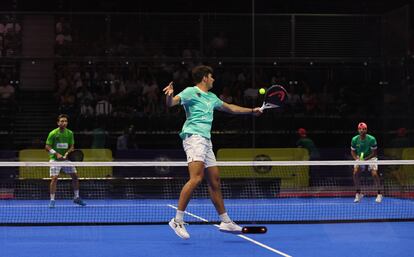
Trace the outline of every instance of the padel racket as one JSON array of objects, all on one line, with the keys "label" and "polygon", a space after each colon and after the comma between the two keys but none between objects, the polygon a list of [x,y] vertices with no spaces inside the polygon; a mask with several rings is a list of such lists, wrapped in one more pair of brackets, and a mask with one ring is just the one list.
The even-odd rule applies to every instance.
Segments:
[{"label": "padel racket", "polygon": [[267,227],[263,226],[244,226],[241,231],[234,231],[222,230],[220,229],[221,232],[233,234],[263,234],[267,232]]},{"label": "padel racket", "polygon": [[82,151],[78,149],[76,149],[72,151],[68,154],[66,159],[74,162],[79,162],[83,161],[84,157],[84,155]]},{"label": "padel racket", "polygon": [[263,234],[267,232],[267,227],[263,226],[246,226],[242,228],[242,233],[245,234]]},{"label": "padel racket", "polygon": [[269,88],[268,88],[264,97],[264,101],[263,104],[260,109],[262,111],[266,109],[277,108],[282,107],[286,102],[288,98],[287,92],[285,88],[282,86],[278,85],[274,85]]}]

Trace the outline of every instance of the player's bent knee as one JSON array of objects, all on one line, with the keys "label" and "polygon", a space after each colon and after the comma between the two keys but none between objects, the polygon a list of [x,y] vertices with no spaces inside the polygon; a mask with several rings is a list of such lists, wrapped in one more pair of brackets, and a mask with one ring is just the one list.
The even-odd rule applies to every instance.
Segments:
[{"label": "player's bent knee", "polygon": [[195,176],[197,177],[190,178],[190,182],[191,182],[198,185],[199,184],[202,182],[203,178],[203,176]]}]

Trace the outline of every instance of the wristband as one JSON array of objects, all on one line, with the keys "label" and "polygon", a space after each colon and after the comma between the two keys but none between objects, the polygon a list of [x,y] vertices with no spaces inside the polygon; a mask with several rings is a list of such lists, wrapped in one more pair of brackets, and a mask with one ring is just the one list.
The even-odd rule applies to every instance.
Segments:
[{"label": "wristband", "polygon": [[54,155],[55,153],[56,155],[56,151],[54,149],[50,149],[49,152],[49,153]]}]

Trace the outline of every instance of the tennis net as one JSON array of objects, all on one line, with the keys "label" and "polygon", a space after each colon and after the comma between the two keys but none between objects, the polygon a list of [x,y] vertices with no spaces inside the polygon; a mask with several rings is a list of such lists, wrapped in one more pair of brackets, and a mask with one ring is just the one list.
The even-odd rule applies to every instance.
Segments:
[{"label": "tennis net", "polygon": [[[0,162],[0,172],[9,172],[10,176],[2,176],[0,183],[0,224],[5,225],[109,224],[159,224],[168,222],[175,214],[178,198],[182,187],[188,179],[186,162],[80,162],[53,164],[46,162]],[[375,187],[369,172],[361,172],[361,192],[364,196],[360,203],[354,203],[355,189],[353,185],[352,174],[353,161],[309,161],[275,162],[271,161],[227,162],[218,162],[221,170],[222,191],[227,211],[235,222],[244,223],[299,223],[324,222],[396,221],[414,220],[414,160],[394,160],[390,161],[360,161],[360,165],[378,165],[381,176],[381,187]],[[49,181],[48,170],[50,165],[77,166],[80,182],[80,195],[88,206],[81,207],[73,203],[73,192],[70,176],[61,176],[58,182],[55,208],[49,208]],[[218,222],[219,218],[210,200],[206,182],[203,182],[194,193],[187,209],[186,221],[192,223]],[[374,202],[379,189],[384,197],[381,203]]]}]

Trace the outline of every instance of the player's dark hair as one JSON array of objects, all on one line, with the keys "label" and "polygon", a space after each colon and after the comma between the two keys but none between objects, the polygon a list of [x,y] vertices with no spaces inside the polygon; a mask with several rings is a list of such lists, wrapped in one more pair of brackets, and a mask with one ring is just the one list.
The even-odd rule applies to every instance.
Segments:
[{"label": "player's dark hair", "polygon": [[66,114],[61,114],[57,117],[57,121],[58,121],[62,118],[67,118],[65,119],[69,120],[69,116]]},{"label": "player's dark hair", "polygon": [[208,74],[213,74],[213,70],[212,67],[203,65],[199,65],[201,66],[197,66],[192,69],[192,77],[195,84],[197,84],[201,82],[204,77],[210,75]]}]

